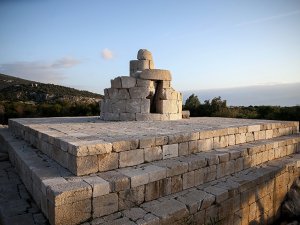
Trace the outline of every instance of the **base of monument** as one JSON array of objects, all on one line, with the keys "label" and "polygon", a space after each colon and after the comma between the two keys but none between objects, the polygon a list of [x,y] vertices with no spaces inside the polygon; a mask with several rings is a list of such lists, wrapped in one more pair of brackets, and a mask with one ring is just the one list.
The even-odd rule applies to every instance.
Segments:
[{"label": "base of monument", "polygon": [[[19,119],[10,121],[10,129],[1,129],[0,142],[8,150],[10,159],[18,171],[26,187],[51,224],[78,224],[87,221],[97,220],[97,224],[175,224],[204,221],[206,224],[212,218],[221,221],[240,220],[242,225],[258,219],[263,216],[257,207],[262,203],[267,218],[264,222],[274,219],[284,197],[295,177],[299,176],[300,158],[300,144],[299,126],[297,122],[250,120],[219,118],[193,118],[189,120],[154,122],[103,122],[94,117],[82,118]],[[77,146],[77,154],[65,160],[79,160],[84,165],[93,165],[94,161],[89,159],[95,156],[98,170],[89,175],[78,176],[68,170],[68,164],[64,164],[55,156],[60,153],[71,154],[73,150],[69,145],[74,146],[74,137],[81,141]],[[99,171],[99,165],[103,167],[106,171]],[[254,215],[252,212],[254,203],[256,208]],[[54,147],[43,148],[46,144]],[[104,149],[111,151],[98,153]],[[80,156],[87,153],[91,155]]]}]

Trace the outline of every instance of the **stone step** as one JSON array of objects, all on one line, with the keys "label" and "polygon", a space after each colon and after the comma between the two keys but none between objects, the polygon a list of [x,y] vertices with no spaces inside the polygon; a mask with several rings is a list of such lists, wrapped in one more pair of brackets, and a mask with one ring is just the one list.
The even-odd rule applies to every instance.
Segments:
[{"label": "stone step", "polygon": [[165,225],[173,224],[175,225],[192,224],[227,224],[233,225],[260,224],[262,225],[273,224],[279,213],[280,206],[292,184],[295,179],[300,176],[300,154],[293,154],[293,155],[274,160],[245,170],[208,183],[199,185],[195,187],[148,202],[142,204],[134,207],[83,223],[82,225]]},{"label": "stone step", "polygon": [[95,117],[77,118],[53,118],[23,119],[11,119],[9,122],[9,128],[16,136],[20,137],[78,176],[84,175],[138,165],[149,162],[167,159],[213,149],[217,149],[241,144],[259,140],[264,140],[276,137],[298,133],[299,129],[299,123],[295,122],[222,118],[192,118],[188,120],[170,121],[109,122],[109,123],[99,120]]},{"label": "stone step", "polygon": [[1,144],[8,149],[10,159],[17,169],[26,187],[49,220],[51,224],[76,224],[91,218],[102,217],[124,209],[128,209],[136,205],[185,190],[223,177],[276,158],[281,158],[294,153],[299,149],[299,134],[279,137],[268,140],[263,140],[211,151],[192,154],[145,164],[128,168],[117,169],[113,171],[97,173],[89,176],[77,177],[44,154],[24,142],[13,137],[8,130],[2,129],[1,134]]}]

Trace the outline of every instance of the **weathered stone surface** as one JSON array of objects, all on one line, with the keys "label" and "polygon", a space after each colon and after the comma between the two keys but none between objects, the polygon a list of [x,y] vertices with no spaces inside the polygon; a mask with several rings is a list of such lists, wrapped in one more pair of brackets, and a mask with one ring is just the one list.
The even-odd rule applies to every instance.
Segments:
[{"label": "weathered stone surface", "polygon": [[135,121],[136,119],[136,114],[134,113],[120,113],[120,120],[123,121]]},{"label": "weathered stone surface", "polygon": [[144,150],[142,149],[137,149],[135,150],[125,151],[118,153],[120,154],[119,163],[119,167],[124,167],[136,165],[140,164],[144,162]]},{"label": "weathered stone surface", "polygon": [[150,93],[150,88],[148,87],[131,87],[133,88],[129,88],[129,92],[131,100],[132,99],[143,99],[147,100],[146,97],[148,97]]},{"label": "weathered stone surface", "polygon": [[130,187],[130,178],[120,172],[113,170],[115,171],[110,171],[103,173],[99,174],[99,176],[109,182],[110,186],[110,190],[113,192],[117,192],[123,190],[129,189]]},{"label": "weathered stone surface", "polygon": [[49,204],[49,220],[51,224],[60,225],[71,225],[80,223],[85,221],[91,217],[91,199],[87,199],[85,200],[79,201],[63,205],[55,206],[50,203]]},{"label": "weathered stone surface", "polygon": [[141,102],[141,113],[150,113],[150,99],[142,99]]},{"label": "weathered stone surface", "polygon": [[162,150],[163,152],[163,159],[166,159],[176,157],[178,156],[178,144],[173,144],[171,145],[164,145]]},{"label": "weathered stone surface", "polygon": [[142,79],[151,80],[157,80],[168,81],[172,80],[170,72],[168,70],[154,69],[147,69],[138,74],[138,78]]},{"label": "weathered stone surface", "polygon": [[136,78],[137,82],[136,86],[139,87],[146,87],[150,88],[150,90],[154,88],[154,81],[141,79],[137,79]]},{"label": "weathered stone surface", "polygon": [[179,107],[177,103],[177,100],[160,100],[158,103],[158,107],[157,109],[159,113],[175,113],[177,114],[179,112],[178,107]]},{"label": "weathered stone surface", "polygon": [[157,202],[151,203],[150,204],[146,203],[142,205],[142,208],[147,211],[150,212],[160,218],[161,222],[161,224],[171,224],[171,223],[176,221],[179,219],[188,215],[188,210],[187,210],[185,205],[182,203],[174,199],[169,199],[171,200],[166,199],[161,202]]},{"label": "weathered stone surface", "polygon": [[[126,76],[121,76],[123,77],[119,77],[121,78],[121,82],[122,88],[131,88],[136,86],[136,80],[135,78]],[[120,90],[122,90],[121,88]]]},{"label": "weathered stone surface", "polygon": [[94,198],[97,197],[108,194],[110,191],[110,186],[109,182],[106,181],[100,177],[96,176],[92,176],[90,177],[84,178],[84,181],[88,183],[92,188],[93,196]]},{"label": "weathered stone surface", "polygon": [[151,114],[147,113],[136,113],[136,120],[139,121],[158,121],[162,120],[162,114],[154,113],[156,114],[152,113],[154,114],[150,113]]},{"label": "weathered stone surface", "polygon": [[126,112],[131,113],[140,113],[141,111],[141,100],[140,98],[138,99],[131,99],[127,100],[126,105]]},{"label": "weathered stone surface", "polygon": [[183,110],[182,113],[182,118],[185,119],[189,119],[190,117],[190,111],[188,110]]},{"label": "weathered stone surface", "polygon": [[119,77],[116,78],[112,80],[111,81],[111,87],[114,88],[122,88],[121,78]]},{"label": "weathered stone surface", "polygon": [[151,60],[131,60],[130,63],[130,76],[133,77],[138,77],[136,76],[137,72],[138,72],[142,71],[146,69],[154,69],[154,62]]},{"label": "weathered stone surface", "polygon": [[[127,101],[125,100],[121,100],[117,99],[115,100],[111,100],[110,105],[111,109],[111,113],[122,113],[126,112],[125,108],[126,104]],[[124,97],[127,98],[129,97],[125,97],[127,96],[123,94],[122,96],[126,96]],[[127,92],[126,92],[127,94],[129,93]],[[120,94],[120,91],[119,92]]]},{"label": "weathered stone surface", "polygon": [[140,49],[137,54],[137,59],[140,60],[153,60],[151,52],[146,49]]},{"label": "weathered stone surface", "polygon": [[145,162],[150,162],[160,160],[163,158],[162,149],[161,147],[151,147],[149,148],[145,148],[144,150],[145,158]]},{"label": "weathered stone surface", "polygon": [[93,173],[98,172],[98,159],[97,155],[92,155],[80,157],[72,156],[74,155],[69,155],[68,166],[68,167],[72,173],[73,173],[80,176],[81,175],[89,174]]},{"label": "weathered stone surface", "polygon": [[93,199],[93,218],[105,216],[115,212],[118,211],[118,196],[116,193],[113,193],[109,194],[97,197]]},{"label": "weathered stone surface", "polygon": [[[238,211],[241,204],[247,204],[251,212],[247,214],[251,217],[260,216],[257,204],[252,204],[259,199],[259,204],[271,215],[275,214],[269,210],[277,211],[288,189],[291,185],[293,179],[297,176],[299,164],[298,161],[300,157],[296,155],[289,157],[284,156],[294,152],[300,135],[293,136],[284,136],[269,140],[264,140],[229,148],[225,151],[218,149],[207,153],[202,152],[186,156],[163,160],[160,162],[153,162],[156,166],[151,168],[146,165],[136,166],[135,169],[139,169],[143,172],[143,177],[147,177],[148,183],[135,187],[143,189],[138,192],[142,195],[132,194],[135,196],[140,196],[140,202],[147,201],[158,198],[158,202],[174,199],[183,203],[189,212],[196,209],[194,202],[184,202],[178,199],[188,199],[186,194],[193,190],[203,190],[211,193],[209,197],[205,197],[197,209],[197,213],[205,210],[205,219],[217,214],[226,221],[232,221],[231,216],[227,217],[234,208]],[[40,195],[36,191],[40,185],[38,181],[39,176],[43,177],[44,186],[43,190],[65,183],[86,183],[93,191],[92,182],[81,181],[87,177],[76,177],[52,161],[46,156],[39,152],[40,157],[36,157],[31,153],[36,151],[29,148],[20,147],[24,145],[18,145],[17,153],[12,158],[17,168],[21,171],[21,175],[27,184],[25,185],[30,187],[29,183],[32,182],[30,191],[34,192],[33,197],[38,200]],[[75,204],[66,202],[71,201],[82,202],[86,201],[92,202],[92,193],[84,200],[81,188],[80,186],[77,195],[71,192],[64,196],[60,193],[56,199],[67,199],[65,204],[54,207],[51,200],[49,202],[50,210],[60,210],[57,214],[58,218],[65,218],[60,213],[62,207],[67,208],[76,212]],[[51,171],[55,168],[54,176],[66,176],[60,181],[47,183],[49,177],[53,176],[52,171],[49,175],[38,172],[35,168],[45,164],[50,165],[49,170]],[[136,134],[130,137],[137,140],[141,137],[147,137],[149,130],[153,131],[152,122],[146,123],[141,124],[146,127],[146,132],[138,135],[122,124],[122,129],[126,129],[126,135]],[[217,179],[218,173],[218,165],[225,164],[224,171],[231,171],[235,173],[234,176]],[[237,172],[248,167],[243,167],[244,159],[248,157],[249,152],[252,165],[258,164],[262,166],[253,168],[237,173]],[[82,131],[75,133],[76,129],[72,129],[71,137],[74,133],[76,137],[90,140],[94,136],[83,135]],[[183,121],[177,127],[189,127],[190,131],[195,131],[195,124],[190,124]],[[94,125],[94,130],[88,130],[93,134],[97,134],[101,133],[101,129],[95,129],[97,126],[97,121],[88,125],[89,129]],[[246,190],[249,194],[241,200],[234,200],[232,199],[236,194],[245,192]],[[156,131],[156,136],[164,138],[166,134],[161,121],[157,126],[162,126],[160,132]],[[55,129],[70,129],[70,124],[59,124]],[[156,138],[150,143],[169,143],[163,138]],[[269,163],[264,163],[275,154],[274,149],[276,149],[276,156],[279,160],[274,160]],[[129,190],[131,185],[126,185],[118,190],[122,191]],[[181,217],[176,219],[173,223],[182,223],[181,219],[185,217],[184,213]],[[107,219],[106,223],[108,224],[112,221],[120,220],[122,216],[111,220]],[[268,183],[268,179],[273,179],[274,175],[276,180],[272,185]],[[178,133],[175,121],[171,129],[175,129],[174,133]],[[126,223],[131,221],[126,216],[122,222]],[[145,218],[138,218],[140,223],[146,222]],[[277,196],[274,201],[267,195],[273,195]],[[66,149],[65,143],[61,142],[54,142],[62,144],[64,149]],[[24,162],[31,166],[30,169],[26,166],[22,165]],[[85,221],[91,217],[92,209],[87,213],[91,216],[84,220]],[[111,181],[101,176],[107,182],[111,185]],[[137,131],[144,132],[140,125]],[[125,195],[129,196],[126,201],[133,199],[131,195]],[[109,171],[117,173],[125,168],[114,171]],[[269,202],[274,202],[274,206],[269,206]],[[185,137],[179,137],[178,140],[185,140]],[[85,207],[83,203],[76,208]],[[215,124],[218,129],[223,125]],[[124,175],[123,178],[129,180],[128,176]],[[73,198],[73,196],[79,197],[78,201]],[[138,200],[132,205],[139,205]],[[113,140],[106,137],[106,141]],[[213,186],[214,190],[207,190]],[[105,127],[105,122],[100,125]],[[163,217],[156,216],[159,220]],[[185,222],[194,217],[189,217]],[[203,126],[207,129],[207,123]],[[80,211],[75,215],[81,215]],[[77,221],[74,223],[81,223],[82,221]],[[229,184],[228,179],[233,182]],[[105,132],[109,132],[106,127]],[[204,181],[204,185],[199,185]],[[115,187],[110,190],[115,191]],[[116,174],[111,177],[119,176]],[[196,184],[201,186],[194,187]],[[42,140],[48,140],[48,137]],[[129,125],[133,126],[134,122]],[[43,127],[44,132],[47,130]],[[133,148],[129,145],[129,149]],[[169,195],[172,191],[173,195]],[[245,199],[249,200],[245,203]],[[203,159],[198,161],[198,158]],[[74,215],[73,211],[70,213]],[[118,152],[112,152],[118,154]],[[107,174],[107,172],[101,174]]]},{"label": "weathered stone surface", "polygon": [[122,173],[130,178],[131,186],[133,188],[149,183],[149,174],[145,171],[142,169],[138,169],[131,168],[123,170],[120,172]]},{"label": "weathered stone surface", "polygon": [[52,204],[56,206],[76,202],[81,200],[90,199],[92,195],[92,187],[86,183],[84,182],[69,182],[67,183],[63,183],[57,184],[52,186],[47,189],[47,197]]},{"label": "weathered stone surface", "polygon": [[120,191],[119,194],[119,208],[120,210],[124,209],[128,209],[137,205],[140,205],[143,201],[144,203],[144,185],[142,186],[136,187],[128,190]]}]

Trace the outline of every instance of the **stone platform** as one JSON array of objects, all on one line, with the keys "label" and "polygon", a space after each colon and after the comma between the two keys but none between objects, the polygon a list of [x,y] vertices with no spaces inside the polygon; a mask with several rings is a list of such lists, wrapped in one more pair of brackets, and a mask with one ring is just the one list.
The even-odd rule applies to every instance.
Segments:
[{"label": "stone platform", "polygon": [[258,224],[269,224],[276,218],[281,202],[293,181],[300,173],[300,157],[298,153],[300,149],[299,123],[295,122],[217,118],[193,118],[189,120],[149,122],[103,122],[95,117],[81,118],[20,119],[9,120],[9,129],[2,129],[0,133],[0,145],[8,149],[11,162],[16,168],[23,182],[51,224],[145,224],[203,224],[215,219],[223,224],[249,224],[254,221]]},{"label": "stone platform", "polygon": [[290,134],[298,132],[299,126],[297,122],[286,122],[253,120],[222,118],[192,118],[188,120],[166,121],[112,122],[105,122],[95,117],[87,117],[83,118],[19,119],[9,120],[9,127],[12,132],[43,152],[76,175],[83,175],[137,165],[143,163],[186,155],[192,153],[230,146],[238,144]]}]

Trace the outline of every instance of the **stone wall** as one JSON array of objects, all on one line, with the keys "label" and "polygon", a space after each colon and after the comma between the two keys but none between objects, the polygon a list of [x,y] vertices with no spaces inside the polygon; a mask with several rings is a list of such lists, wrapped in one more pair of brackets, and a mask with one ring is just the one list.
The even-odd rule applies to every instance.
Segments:
[{"label": "stone wall", "polygon": [[130,76],[120,76],[112,80],[111,81],[111,88],[104,89],[104,98],[101,104],[101,111],[100,118],[104,120],[117,121],[129,121],[160,120],[177,120],[182,118],[182,94],[174,90],[171,86],[171,75],[168,70],[154,69],[154,65],[151,53],[146,50],[139,50],[137,60],[130,61]]}]

